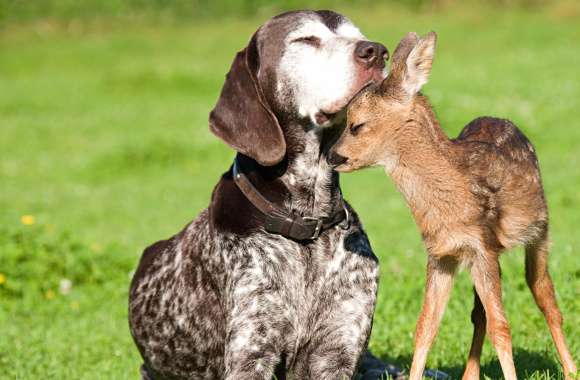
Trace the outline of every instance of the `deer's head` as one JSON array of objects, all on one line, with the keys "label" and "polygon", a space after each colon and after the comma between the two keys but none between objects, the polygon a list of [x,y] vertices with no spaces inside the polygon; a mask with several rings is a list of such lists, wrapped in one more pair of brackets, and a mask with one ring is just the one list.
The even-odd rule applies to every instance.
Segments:
[{"label": "deer's head", "polygon": [[398,140],[407,133],[405,141],[412,141],[412,136],[407,135],[418,131],[410,125],[419,121],[413,119],[414,104],[421,99],[420,90],[427,81],[432,65],[437,37],[433,31],[421,38],[414,33],[408,33],[399,43],[392,57],[391,71],[381,84],[366,87],[348,106],[346,127],[338,141],[331,149],[328,160],[339,171],[346,172],[370,166],[381,165],[388,167],[395,158]]}]

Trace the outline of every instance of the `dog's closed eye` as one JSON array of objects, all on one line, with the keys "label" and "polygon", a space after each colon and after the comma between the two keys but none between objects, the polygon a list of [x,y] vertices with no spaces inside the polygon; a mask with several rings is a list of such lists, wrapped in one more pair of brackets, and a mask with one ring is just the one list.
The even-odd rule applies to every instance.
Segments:
[{"label": "dog's closed eye", "polygon": [[292,43],[302,43],[310,45],[316,47],[320,47],[321,45],[321,40],[319,37],[313,36],[303,36],[305,37],[300,37],[293,40],[292,39]]}]

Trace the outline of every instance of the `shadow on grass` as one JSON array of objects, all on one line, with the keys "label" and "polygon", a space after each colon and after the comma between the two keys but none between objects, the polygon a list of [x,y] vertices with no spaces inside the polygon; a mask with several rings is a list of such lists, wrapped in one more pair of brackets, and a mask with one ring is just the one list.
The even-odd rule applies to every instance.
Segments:
[{"label": "shadow on grass", "polygon": [[[532,351],[514,348],[514,359],[518,378],[525,379],[540,379],[544,380],[563,379],[563,377],[559,363],[554,360],[544,352],[540,351]],[[492,379],[502,379],[503,377],[499,361],[496,356],[494,359],[483,364],[481,368],[481,373],[482,377]],[[389,364],[391,364],[403,369],[408,373],[412,360],[412,354],[394,356],[384,355],[379,356],[380,359]],[[461,379],[463,372],[465,363],[463,362],[453,366],[446,365],[436,368],[430,368],[433,370],[437,369],[444,372],[449,375],[451,379]]]}]

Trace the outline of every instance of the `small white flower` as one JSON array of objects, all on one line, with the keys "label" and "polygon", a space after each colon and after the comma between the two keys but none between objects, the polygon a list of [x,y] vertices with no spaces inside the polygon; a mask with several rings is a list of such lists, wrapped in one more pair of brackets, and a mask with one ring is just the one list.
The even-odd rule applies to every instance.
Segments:
[{"label": "small white flower", "polygon": [[61,279],[59,285],[59,290],[61,294],[65,295],[70,293],[72,286],[72,281],[68,279]]}]

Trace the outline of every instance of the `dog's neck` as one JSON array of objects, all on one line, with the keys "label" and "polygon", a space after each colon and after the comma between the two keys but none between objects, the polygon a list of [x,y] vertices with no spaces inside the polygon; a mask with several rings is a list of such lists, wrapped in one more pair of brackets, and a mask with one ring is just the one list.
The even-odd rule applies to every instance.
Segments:
[{"label": "dog's neck", "polygon": [[[261,166],[249,157],[238,154],[237,159],[242,169],[251,183],[262,196],[279,209],[305,217],[320,218],[330,216],[343,206],[341,199],[338,174],[326,162],[325,147],[329,146],[340,131],[338,127],[321,129],[313,126],[295,123],[284,129],[287,148],[287,154],[283,161],[276,165],[269,167]],[[225,174],[214,190],[209,208],[212,228],[218,231],[243,235],[262,226],[263,215],[242,192],[233,181],[232,169]]]},{"label": "dog's neck", "polygon": [[330,215],[336,207],[342,207],[339,201],[341,196],[339,186],[338,173],[334,172],[327,162],[323,146],[328,138],[329,130],[309,125],[296,127],[287,129],[292,131],[292,135],[286,135],[288,149],[286,170],[280,179],[288,190],[289,197],[285,202],[285,208],[305,216],[313,216],[317,217]]},{"label": "dog's neck", "polygon": [[[279,208],[302,216],[323,217],[332,215],[342,204],[337,173],[327,164],[323,146],[330,145],[333,136],[340,131],[331,129],[322,130],[312,126],[303,127],[297,124],[286,129],[287,154],[284,160],[275,166],[269,167],[259,166],[257,162],[246,156],[238,154],[238,161],[252,184],[262,196]],[[209,208],[212,226],[216,231],[244,234],[262,226],[260,211],[246,197],[233,181],[232,169],[225,174],[214,190]]]}]

